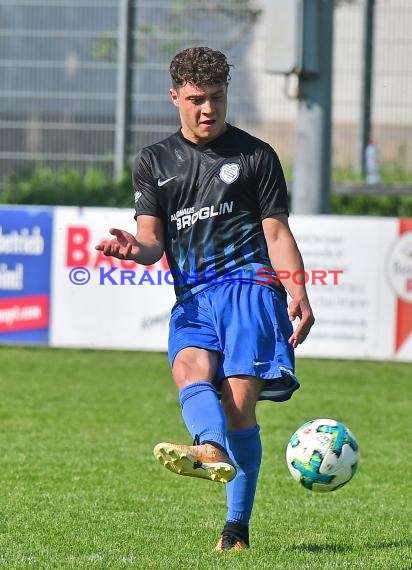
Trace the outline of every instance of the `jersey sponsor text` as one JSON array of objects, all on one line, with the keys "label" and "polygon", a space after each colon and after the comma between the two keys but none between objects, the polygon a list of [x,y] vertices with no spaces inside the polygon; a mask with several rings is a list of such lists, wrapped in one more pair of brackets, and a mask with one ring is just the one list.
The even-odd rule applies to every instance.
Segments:
[{"label": "jersey sponsor text", "polygon": [[229,202],[224,202],[217,205],[206,206],[196,210],[192,207],[181,210],[171,216],[171,221],[176,221],[178,230],[193,226],[198,220],[203,220],[233,212],[233,201]]}]

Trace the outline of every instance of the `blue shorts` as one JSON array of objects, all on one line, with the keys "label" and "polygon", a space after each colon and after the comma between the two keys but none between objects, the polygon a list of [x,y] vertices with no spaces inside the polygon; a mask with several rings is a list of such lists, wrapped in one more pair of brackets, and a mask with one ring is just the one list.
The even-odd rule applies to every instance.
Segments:
[{"label": "blue shorts", "polygon": [[181,303],[174,306],[171,314],[169,336],[169,359],[172,366],[178,351],[188,347],[196,347],[218,352],[220,356],[218,367],[214,380],[215,385],[218,390],[223,379],[231,376],[248,375],[267,381],[261,393],[260,400],[284,401],[289,399],[294,391],[299,388],[299,383],[294,374],[294,349],[287,341],[294,330],[288,316],[286,301],[275,291],[259,284],[234,282],[212,286]]}]

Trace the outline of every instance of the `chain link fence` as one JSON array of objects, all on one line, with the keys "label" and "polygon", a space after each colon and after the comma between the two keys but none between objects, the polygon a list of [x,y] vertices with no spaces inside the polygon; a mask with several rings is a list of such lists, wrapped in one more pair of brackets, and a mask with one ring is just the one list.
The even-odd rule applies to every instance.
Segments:
[{"label": "chain link fence", "polygon": [[[27,173],[39,166],[80,168],[97,167],[110,176],[114,175],[118,82],[119,0],[2,0],[0,9],[0,184],[13,173]],[[170,59],[179,49],[195,45],[206,45],[224,51],[234,65],[229,98],[229,121],[267,140],[278,150],[283,163],[291,165],[293,161],[295,124],[297,105],[284,76],[268,75],[264,68],[266,46],[263,31],[268,0],[137,0],[132,3],[132,62],[128,70],[130,115],[127,125],[127,154],[130,158],[142,147],[166,136],[178,127],[177,115],[168,98],[169,81],[168,66]],[[376,0],[372,113],[373,135],[377,142],[382,162],[394,163],[407,170],[412,170],[412,70],[410,64],[412,57],[412,3],[408,0]],[[342,0],[336,3],[335,20],[333,98],[333,160],[335,166],[354,167],[356,160],[356,144],[360,113],[362,38],[362,0]]]}]

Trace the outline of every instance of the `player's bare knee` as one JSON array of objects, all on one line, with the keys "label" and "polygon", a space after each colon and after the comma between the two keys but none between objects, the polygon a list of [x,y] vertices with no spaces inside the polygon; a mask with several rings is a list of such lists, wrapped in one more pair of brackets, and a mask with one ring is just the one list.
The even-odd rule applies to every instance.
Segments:
[{"label": "player's bare knee", "polygon": [[186,386],[191,384],[195,382],[206,381],[208,380],[207,375],[203,370],[202,367],[197,366],[193,363],[188,362],[182,359],[174,364],[172,372],[174,381],[176,385],[179,390],[183,389]]},{"label": "player's bare knee", "polygon": [[172,371],[173,376],[176,386],[180,389],[195,382],[202,382],[206,381],[210,382],[214,375],[216,367],[216,361],[215,357],[204,350],[191,347],[179,352],[174,361]]}]

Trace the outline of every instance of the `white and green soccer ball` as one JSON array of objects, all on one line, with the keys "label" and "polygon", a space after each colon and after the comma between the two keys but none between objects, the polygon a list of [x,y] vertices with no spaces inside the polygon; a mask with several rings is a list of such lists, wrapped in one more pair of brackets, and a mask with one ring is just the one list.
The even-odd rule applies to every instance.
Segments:
[{"label": "white and green soccer ball", "polygon": [[307,489],[320,492],[326,492],[336,490],[350,481],[356,472],[360,457],[358,442],[352,432],[341,422],[331,419],[314,419],[303,424],[292,435],[287,446],[286,455],[287,465],[292,476],[300,485]]}]

